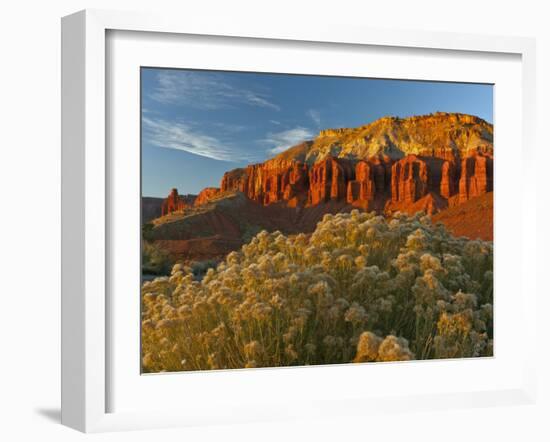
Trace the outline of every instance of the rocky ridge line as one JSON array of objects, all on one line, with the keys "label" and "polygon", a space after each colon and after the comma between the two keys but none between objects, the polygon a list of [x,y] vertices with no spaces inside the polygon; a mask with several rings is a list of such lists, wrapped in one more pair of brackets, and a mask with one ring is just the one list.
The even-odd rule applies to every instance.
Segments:
[{"label": "rocky ridge line", "polygon": [[[230,192],[242,192],[247,198],[262,205],[283,204],[289,207],[309,207],[332,201],[345,202],[353,206],[380,212],[404,211],[411,213],[422,209],[430,214],[492,191],[493,185],[493,126],[473,115],[437,113],[429,115],[406,118],[385,117],[365,126],[351,129],[323,129],[315,140],[300,144],[265,162],[226,172],[221,180],[220,188],[205,188],[191,204],[199,206]],[[174,188],[163,206],[163,214],[185,209],[190,203],[174,202]]]}]

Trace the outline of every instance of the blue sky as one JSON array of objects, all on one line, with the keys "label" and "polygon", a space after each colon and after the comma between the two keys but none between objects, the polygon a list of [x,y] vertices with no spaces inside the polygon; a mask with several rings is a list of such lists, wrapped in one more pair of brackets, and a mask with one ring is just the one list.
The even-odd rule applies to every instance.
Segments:
[{"label": "blue sky", "polygon": [[252,163],[261,162],[302,141],[314,138],[323,128],[354,127],[366,124],[384,116],[406,117],[439,111],[469,113],[493,123],[493,89],[491,85],[295,75],[147,68],[141,69],[142,122],[142,192],[144,196],[166,197],[172,187],[177,187],[180,194],[195,193],[208,186],[218,186],[223,172]]}]

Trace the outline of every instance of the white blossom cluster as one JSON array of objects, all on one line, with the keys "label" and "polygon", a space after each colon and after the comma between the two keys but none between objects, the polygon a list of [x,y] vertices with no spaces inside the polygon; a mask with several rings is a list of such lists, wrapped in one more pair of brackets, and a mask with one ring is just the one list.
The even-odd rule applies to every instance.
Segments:
[{"label": "white blossom cluster", "polygon": [[441,224],[433,225],[427,216],[395,214],[391,219],[355,210],[348,214],[326,215],[312,234],[284,235],[279,232],[261,232],[239,251],[230,253],[216,269],[209,269],[202,281],[195,281],[190,269],[180,264],[174,266],[170,276],[143,283],[142,291],[142,365],[145,372],[240,368],[487,356],[492,355],[493,243],[452,237]]}]

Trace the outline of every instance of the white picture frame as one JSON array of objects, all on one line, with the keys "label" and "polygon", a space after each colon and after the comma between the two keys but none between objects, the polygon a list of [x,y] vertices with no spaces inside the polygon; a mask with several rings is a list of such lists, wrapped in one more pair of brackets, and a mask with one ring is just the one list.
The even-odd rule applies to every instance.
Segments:
[{"label": "white picture frame", "polygon": [[[107,331],[112,320],[107,290],[108,243],[111,239],[107,220],[109,215],[108,154],[106,123],[109,116],[106,73],[108,52],[106,38],[108,31],[155,32],[163,35],[232,37],[290,42],[333,43],[344,45],[375,46],[381,48],[425,49],[445,51],[466,51],[478,54],[512,54],[521,57],[521,156],[524,176],[530,176],[535,155],[534,121],[535,97],[535,44],[533,39],[408,31],[394,31],[333,26],[329,29],[306,26],[295,27],[278,23],[268,27],[244,21],[230,23],[210,22],[187,18],[93,10],[86,10],[63,18],[62,25],[62,347],[62,424],[87,432],[192,425],[225,422],[242,422],[302,417],[368,413],[373,410],[427,409],[532,403],[536,396],[534,343],[535,321],[524,319],[525,350],[522,355],[522,375],[520,384],[486,391],[480,389],[461,393],[436,393],[378,397],[375,404],[367,397],[330,397],[312,402],[310,408],[293,407],[291,412],[280,407],[254,410],[252,403],[235,403],[236,414],[207,413],[199,409],[192,415],[184,410],[109,411],[108,397],[111,387],[109,373],[112,356]],[[524,318],[536,318],[535,266],[525,264],[536,256],[535,221],[536,194],[521,190],[523,210],[518,215],[521,226],[521,304]],[[334,376],[335,367],[327,376]],[[218,373],[218,380],[226,374]]]}]

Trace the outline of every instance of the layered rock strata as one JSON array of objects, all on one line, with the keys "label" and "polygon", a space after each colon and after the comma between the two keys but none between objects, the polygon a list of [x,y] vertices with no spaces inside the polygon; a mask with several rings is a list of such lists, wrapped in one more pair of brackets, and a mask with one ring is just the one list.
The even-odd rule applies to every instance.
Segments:
[{"label": "layered rock strata", "polygon": [[[241,192],[248,198],[264,206],[279,203],[292,207],[309,207],[332,201],[344,202],[353,206],[384,212],[399,210],[409,212],[420,210],[435,212],[441,208],[462,203],[493,190],[493,158],[492,125],[472,115],[438,113],[431,115],[402,119],[391,117],[383,118],[363,127],[352,129],[324,129],[315,140],[298,145],[263,163],[251,165],[225,173],[218,188],[205,188],[193,202],[196,207],[229,192]],[[174,188],[163,205],[163,214],[183,207]]]},{"label": "layered rock strata", "polygon": [[177,212],[192,207],[195,201],[195,195],[179,195],[177,189],[173,188],[167,198],[163,202],[161,208],[161,212],[162,216],[166,215],[173,212]]}]

